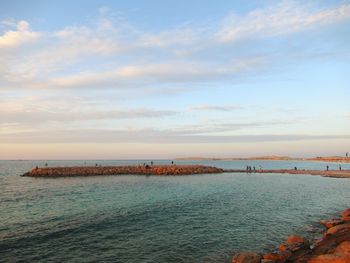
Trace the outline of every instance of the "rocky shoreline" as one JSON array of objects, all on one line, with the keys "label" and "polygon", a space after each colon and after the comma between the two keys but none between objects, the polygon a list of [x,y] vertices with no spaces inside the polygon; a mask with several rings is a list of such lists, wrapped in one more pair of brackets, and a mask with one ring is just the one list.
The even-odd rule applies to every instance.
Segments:
[{"label": "rocky shoreline", "polygon": [[64,177],[87,176],[114,175],[164,175],[162,176],[171,175],[182,175],[201,174],[222,173],[225,171],[219,168],[207,166],[195,165],[134,165],[132,166],[105,166],[61,167],[55,167],[35,168],[28,172],[22,175],[26,177]]},{"label": "rocky shoreline", "polygon": [[293,235],[288,237],[286,241],[278,247],[275,251],[262,255],[252,252],[243,252],[235,254],[232,259],[232,263],[350,263],[350,208],[345,210],[341,213],[339,218],[335,218],[328,220],[322,220],[320,223],[325,226],[326,229],[321,239],[320,239],[313,244],[310,244],[307,240],[300,236]]}]

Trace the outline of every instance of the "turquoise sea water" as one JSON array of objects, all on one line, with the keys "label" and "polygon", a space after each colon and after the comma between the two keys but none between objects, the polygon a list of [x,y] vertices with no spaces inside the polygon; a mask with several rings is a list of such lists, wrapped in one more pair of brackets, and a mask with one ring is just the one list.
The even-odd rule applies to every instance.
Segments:
[{"label": "turquoise sea water", "polygon": [[[68,178],[29,178],[18,176],[37,165],[42,166],[47,162],[49,166],[86,165],[100,164],[104,165],[133,164],[147,162],[141,161],[0,161],[0,262],[212,262],[229,262],[233,253],[240,250],[264,251],[272,248],[280,243],[290,234],[299,234],[313,238],[321,229],[317,223],[321,219],[334,216],[339,211],[350,206],[350,179],[323,178],[318,176],[267,174],[217,174],[174,177],[138,176],[111,176]],[[248,165],[265,168],[291,168],[324,169],[327,164],[317,162],[257,161],[205,161],[201,162],[177,161],[177,163],[196,163],[234,169],[244,169]],[[328,164],[332,168],[338,168],[339,164]],[[341,164],[344,169],[350,169],[350,165]],[[154,163],[170,163],[169,159]]]}]

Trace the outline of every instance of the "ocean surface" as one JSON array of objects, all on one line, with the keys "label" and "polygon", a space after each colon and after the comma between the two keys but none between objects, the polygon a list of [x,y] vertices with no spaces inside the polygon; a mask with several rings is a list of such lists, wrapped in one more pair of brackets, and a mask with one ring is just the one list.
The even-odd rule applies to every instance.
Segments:
[{"label": "ocean surface", "polygon": [[[99,164],[104,165],[141,164],[151,160],[125,161],[0,161],[0,262],[160,262],[230,262],[233,253],[242,250],[266,251],[278,245],[290,234],[298,234],[311,238],[316,237],[322,229],[317,222],[322,219],[336,215],[340,210],[350,207],[350,179],[325,178],[320,176],[275,174],[219,174],[170,177],[144,176],[105,176],[70,178],[37,178],[19,177],[25,172],[38,165],[58,166],[91,165]],[[325,169],[327,163],[316,162],[280,161],[176,161],[177,164],[186,163],[210,165],[230,169],[244,169],[247,165],[269,169],[286,168]],[[164,163],[169,164],[171,160],[152,160],[157,164]],[[330,169],[337,169],[339,164],[329,162]],[[350,169],[350,164],[342,164],[343,169]]]}]

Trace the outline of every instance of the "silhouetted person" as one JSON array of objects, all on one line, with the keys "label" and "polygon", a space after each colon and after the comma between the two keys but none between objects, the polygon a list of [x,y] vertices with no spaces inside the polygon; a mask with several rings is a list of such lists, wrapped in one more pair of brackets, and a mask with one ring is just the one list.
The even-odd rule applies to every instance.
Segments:
[{"label": "silhouetted person", "polygon": [[297,170],[297,167],[295,165],[294,170]]},{"label": "silhouetted person", "polygon": [[45,163],[45,167],[48,167],[48,163]]},{"label": "silhouetted person", "polygon": [[339,169],[341,172],[341,165],[339,165]]},{"label": "silhouetted person", "polygon": [[327,172],[329,170],[329,166],[327,164],[326,168]]},{"label": "silhouetted person", "polygon": [[151,161],[151,166],[153,166],[153,161]]},{"label": "silhouetted person", "polygon": [[174,163],[174,161],[171,161],[172,166]]}]

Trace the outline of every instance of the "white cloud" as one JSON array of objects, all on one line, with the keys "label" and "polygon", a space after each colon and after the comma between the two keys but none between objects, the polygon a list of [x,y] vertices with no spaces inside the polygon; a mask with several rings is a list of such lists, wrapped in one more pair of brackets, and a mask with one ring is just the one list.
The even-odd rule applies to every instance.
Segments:
[{"label": "white cloud", "polygon": [[258,135],[254,134],[238,135],[211,135],[189,134],[185,134],[181,131],[158,130],[152,129],[127,129],[123,130],[103,129],[81,129],[79,130],[74,129],[70,130],[56,130],[49,133],[45,131],[29,131],[10,133],[0,133],[0,143],[153,143],[161,144],[164,143],[187,143],[191,144],[198,143],[240,143],[269,142],[292,141],[349,139],[350,135],[320,135],[298,134],[262,134]]},{"label": "white cloud", "polygon": [[116,90],[124,90],[132,87],[146,89],[145,85],[149,85],[151,89],[153,85],[159,85],[171,83],[182,83],[210,81],[234,77],[240,73],[249,71],[255,69],[260,66],[264,65],[264,59],[260,58],[246,58],[239,61],[237,60],[224,65],[207,64],[194,62],[169,62],[162,64],[149,64],[134,66],[124,66],[110,70],[95,72],[97,71],[84,72],[45,79],[41,78],[34,79],[25,77],[21,79],[19,76],[13,76],[11,80],[13,87],[31,89],[51,89],[64,88],[68,89],[87,88],[97,88],[101,89],[108,88],[112,88]]},{"label": "white cloud", "polygon": [[192,111],[218,111],[227,112],[237,110],[243,108],[241,106],[233,105],[202,105],[198,106],[194,106],[189,109]]},{"label": "white cloud", "polygon": [[22,20],[16,24],[16,30],[11,30],[7,31],[2,35],[0,37],[0,49],[3,48],[10,48],[17,47],[23,44],[29,43],[35,41],[41,35],[37,32],[31,31],[29,25],[30,24],[26,21]]},{"label": "white cloud", "polygon": [[34,111],[9,111],[11,112],[3,111],[0,112],[0,123],[28,123],[33,124],[51,122],[62,122],[66,123],[78,121],[100,120],[104,120],[108,119],[112,120],[121,119],[144,118],[157,118],[171,116],[175,115],[177,113],[174,111],[164,110],[160,110],[144,109],[139,109],[118,110],[104,111],[75,111],[53,112],[33,110]]},{"label": "white cloud", "polygon": [[[271,59],[268,55],[247,52],[245,56],[232,51],[227,53],[221,50],[223,44],[246,38],[258,38],[291,33],[311,29],[321,25],[332,24],[350,18],[350,5],[342,5],[322,10],[313,7],[309,5],[303,5],[290,1],[283,1],[282,3],[262,9],[255,10],[245,15],[240,16],[230,15],[224,22],[222,26],[212,25],[207,26],[210,30],[192,26],[181,27],[155,32],[144,32],[123,21],[117,23],[112,19],[104,17],[109,8],[104,7],[100,8],[101,17],[98,22],[90,25],[67,27],[54,32],[33,32],[26,21],[20,21],[16,23],[16,31],[7,30],[0,38],[0,47],[11,48],[38,40],[29,49],[23,48],[20,53],[16,52],[7,52],[0,56],[0,89],[9,88],[44,88],[49,89],[62,88],[93,88],[97,89],[106,88],[123,89],[130,86],[137,87],[144,85],[156,85],[195,82],[199,83],[234,78],[242,74],[266,67]],[[199,50],[203,56],[196,56],[191,53]],[[5,25],[12,27],[12,22]]]},{"label": "white cloud", "polygon": [[216,34],[216,39],[221,42],[233,42],[245,38],[267,37],[281,35],[285,35],[296,32],[309,30],[309,29],[339,22],[350,18],[350,4],[346,4],[323,10],[315,10],[311,7],[306,5],[300,5],[293,1],[284,1],[277,5],[262,9],[255,10],[244,16],[240,16],[233,14],[227,17],[222,27]]},{"label": "white cloud", "polygon": [[156,33],[146,33],[140,36],[139,43],[140,46],[145,47],[162,47],[162,48],[170,46],[179,45],[181,46],[186,45],[190,45],[196,43],[199,39],[199,37],[192,28],[179,28],[179,29],[169,30]]}]

